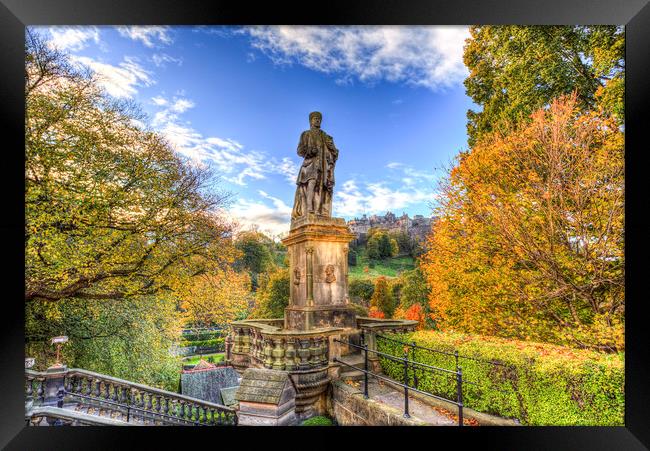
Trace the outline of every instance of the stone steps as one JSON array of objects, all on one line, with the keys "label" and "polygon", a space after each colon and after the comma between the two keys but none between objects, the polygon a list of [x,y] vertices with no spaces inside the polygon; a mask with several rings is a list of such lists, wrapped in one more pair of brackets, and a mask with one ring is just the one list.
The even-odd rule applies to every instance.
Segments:
[{"label": "stone steps", "polygon": [[[364,378],[364,375],[363,371],[356,370],[342,364],[341,369],[340,377],[345,380],[360,380]],[[364,365],[364,358],[363,354],[359,353],[356,353],[343,356],[338,360],[362,369]]]}]

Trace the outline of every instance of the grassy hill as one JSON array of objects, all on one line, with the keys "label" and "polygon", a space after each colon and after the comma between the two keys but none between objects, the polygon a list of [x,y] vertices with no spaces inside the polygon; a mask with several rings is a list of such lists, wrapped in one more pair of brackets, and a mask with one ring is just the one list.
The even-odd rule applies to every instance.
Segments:
[{"label": "grassy hill", "polygon": [[[374,278],[379,276],[396,277],[403,271],[407,270],[411,270],[415,268],[415,262],[413,258],[409,256],[399,256],[384,260],[378,260],[370,261],[367,256],[365,247],[357,247],[357,266],[349,266],[349,279],[368,278]],[[370,267],[372,262],[374,262],[374,267]],[[367,267],[367,273],[365,270]]]}]

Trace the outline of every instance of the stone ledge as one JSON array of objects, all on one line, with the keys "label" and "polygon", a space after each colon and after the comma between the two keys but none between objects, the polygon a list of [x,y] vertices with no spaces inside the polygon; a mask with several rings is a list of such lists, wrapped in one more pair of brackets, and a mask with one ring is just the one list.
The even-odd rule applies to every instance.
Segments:
[{"label": "stone ledge", "polygon": [[364,399],[362,391],[354,388],[340,381],[335,381],[331,383],[332,391],[332,413],[336,418],[340,425],[394,426],[427,426],[428,424],[422,421],[412,418],[403,418],[403,412],[390,406],[371,399]]}]

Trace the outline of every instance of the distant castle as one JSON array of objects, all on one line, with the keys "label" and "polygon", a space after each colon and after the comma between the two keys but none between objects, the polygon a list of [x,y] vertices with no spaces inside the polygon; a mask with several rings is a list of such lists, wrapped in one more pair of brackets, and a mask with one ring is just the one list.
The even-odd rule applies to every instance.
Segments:
[{"label": "distant castle", "polygon": [[393,212],[387,212],[384,216],[374,215],[367,217],[365,213],[361,218],[355,218],[347,222],[350,229],[356,236],[358,241],[365,241],[367,233],[370,228],[376,228],[388,231],[400,231],[404,232],[417,241],[423,241],[427,234],[430,232],[432,223],[438,218],[434,217],[425,217],[422,215],[416,215],[411,219],[405,212],[399,218]]}]

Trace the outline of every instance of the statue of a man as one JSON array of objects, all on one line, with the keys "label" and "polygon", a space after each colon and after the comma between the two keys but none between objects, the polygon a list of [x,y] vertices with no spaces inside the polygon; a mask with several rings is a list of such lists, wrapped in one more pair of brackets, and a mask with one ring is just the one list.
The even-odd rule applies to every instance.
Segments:
[{"label": "statue of a man", "polygon": [[338,155],[338,149],[334,146],[333,138],[320,129],[322,114],[318,112],[313,112],[309,114],[310,129],[301,134],[297,151],[299,156],[305,157],[297,179],[297,187],[292,215],[293,219],[311,213],[331,217],[332,198],[334,183],[334,168]]}]

